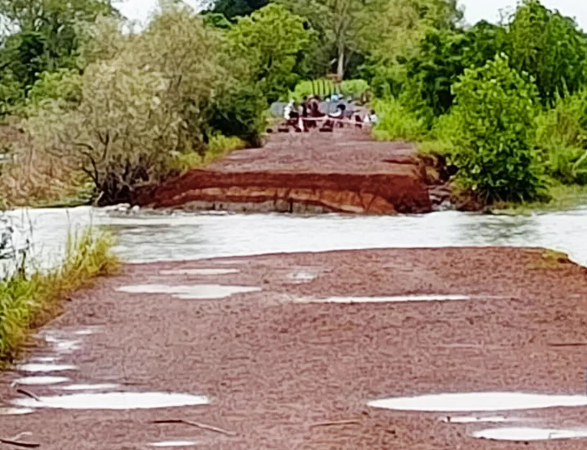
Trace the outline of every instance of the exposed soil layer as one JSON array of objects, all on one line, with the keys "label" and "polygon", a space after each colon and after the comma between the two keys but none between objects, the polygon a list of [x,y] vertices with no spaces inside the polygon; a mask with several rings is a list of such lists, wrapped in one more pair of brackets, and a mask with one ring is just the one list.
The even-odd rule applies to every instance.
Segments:
[{"label": "exposed soil layer", "polygon": [[366,130],[337,129],[334,133],[297,133],[273,135],[264,148],[238,151],[203,170],[194,170],[161,186],[143,189],[133,203],[159,208],[182,208],[190,210],[214,210],[300,212],[337,212],[363,214],[418,213],[431,211],[433,206],[428,190],[426,168],[422,161],[415,156],[413,146],[409,144],[373,141]]},{"label": "exposed soil layer", "polygon": [[[118,383],[127,392],[161,391],[207,395],[211,405],[135,411],[93,411],[41,410],[22,416],[0,416],[0,439],[31,431],[22,440],[42,443],[44,450],[146,449],[151,441],[194,440],[201,449],[370,449],[452,449],[483,450],[522,448],[543,449],[585,449],[585,440],[567,440],[529,444],[499,443],[470,437],[473,432],[496,425],[444,423],[442,413],[394,412],[367,407],[367,401],[386,397],[451,392],[513,391],[584,395],[587,360],[587,270],[541,250],[493,249],[380,250],[278,255],[188,262],[128,266],[122,274],[74,297],[65,314],[50,326],[65,333],[94,326],[95,334],[80,336],[80,348],[60,355],[59,364],[74,364],[78,370],[61,373],[79,383]],[[172,285],[215,284],[259,287],[263,290],[215,300],[183,300],[164,294],[132,294],[116,291],[121,286],[150,283]],[[472,300],[460,301],[368,304],[297,304],[297,298],[343,296],[437,295],[474,295]],[[587,408],[577,407],[504,413],[544,427],[581,427],[587,420]],[[160,274],[163,269],[238,269],[240,273],[220,275]],[[219,427],[237,435],[228,435],[183,424],[153,424],[161,419],[185,419]],[[10,385],[17,373],[0,375],[0,399],[6,403],[18,395]],[[58,386],[24,386],[38,396],[60,393]],[[30,357],[54,355],[50,348],[39,348]]]}]

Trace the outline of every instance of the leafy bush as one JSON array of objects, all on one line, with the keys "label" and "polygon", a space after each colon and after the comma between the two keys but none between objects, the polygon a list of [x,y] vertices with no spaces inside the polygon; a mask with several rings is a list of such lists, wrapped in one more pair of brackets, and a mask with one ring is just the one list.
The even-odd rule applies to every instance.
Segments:
[{"label": "leafy bush", "polygon": [[170,81],[160,74],[126,67],[120,63],[116,65],[104,63],[90,66],[84,75],[83,99],[78,109],[66,112],[54,104],[29,120],[27,126],[36,145],[51,154],[57,155],[77,166],[91,179],[101,196],[101,204],[127,202],[135,187],[143,183],[162,181],[168,174],[168,163],[171,158],[171,152],[178,149],[182,120],[169,95],[172,86]]},{"label": "leafy bush", "polygon": [[536,140],[536,144],[543,152],[547,173],[562,183],[569,184],[575,183],[582,184],[587,184],[587,90],[583,90],[565,98],[558,97],[553,109],[546,111],[539,115],[537,122],[538,126]]},{"label": "leafy bush", "polygon": [[378,139],[387,140],[395,140],[416,141],[423,137],[427,131],[424,121],[412,111],[401,104],[399,100],[390,97],[384,100],[377,100],[373,103],[373,107],[377,113],[379,120],[373,131],[373,135]]},{"label": "leafy bush", "polygon": [[81,100],[83,79],[77,70],[61,69],[54,72],[45,72],[41,74],[39,78],[32,87],[28,95],[28,98],[32,105],[39,105],[46,100],[52,100],[62,102],[62,105],[68,107],[74,107],[78,105]]},{"label": "leafy bush", "polygon": [[12,74],[8,73],[0,75],[0,117],[5,116],[11,113],[17,105],[18,105],[24,100],[24,92],[20,83],[16,80]]},{"label": "leafy bush", "polygon": [[266,123],[265,113],[266,107],[266,101],[262,94],[258,89],[246,86],[229,88],[226,92],[222,92],[212,104],[211,115],[209,122],[209,127],[213,130],[213,134],[219,133],[225,136],[232,137],[237,137],[253,146],[261,146],[260,139]]},{"label": "leafy bush", "polygon": [[535,86],[510,67],[508,58],[502,54],[482,68],[467,70],[455,86],[456,104],[452,112],[456,127],[454,140],[455,148],[454,158],[459,169],[458,180],[464,188],[471,191],[480,202],[489,203],[500,201],[530,201],[540,196],[543,192],[544,183],[537,152],[533,147],[535,131],[535,121],[538,99]]}]

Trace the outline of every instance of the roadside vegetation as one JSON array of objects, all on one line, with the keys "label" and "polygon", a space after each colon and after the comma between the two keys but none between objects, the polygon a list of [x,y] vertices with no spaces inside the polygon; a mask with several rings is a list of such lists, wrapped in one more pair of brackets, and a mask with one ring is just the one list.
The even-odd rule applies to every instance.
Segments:
[{"label": "roadside vegetation", "polygon": [[468,28],[457,21],[448,27],[431,27],[424,31],[413,54],[405,58],[396,73],[403,73],[388,87],[399,86],[396,90],[389,89],[375,105],[381,119],[374,136],[385,139],[400,139],[418,142],[422,152],[441,156],[458,169],[454,180],[456,191],[476,200],[477,204],[516,209],[554,207],[573,204],[569,196],[584,199],[582,187],[587,185],[587,36],[572,19],[546,8],[537,0],[523,0],[512,14],[497,25],[482,22]]},{"label": "roadside vegetation", "polygon": [[0,249],[0,367],[12,361],[26,342],[31,332],[57,315],[63,303],[72,292],[89,285],[98,277],[109,275],[116,271],[118,262],[111,252],[113,239],[110,234],[92,229],[88,229],[79,234],[72,233],[69,238],[65,258],[57,269],[46,271],[35,269],[34,264],[27,260],[27,249],[17,250],[11,248],[11,238],[7,227],[2,236]]},{"label": "roadside vegetation", "polygon": [[373,133],[377,139],[417,141],[422,152],[438,156],[458,169],[453,179],[457,191],[483,205],[543,202],[565,186],[587,186],[587,37],[573,20],[543,6],[539,0],[521,0],[517,9],[498,24],[465,24],[459,0],[209,0],[204,10],[197,12],[180,2],[163,1],[147,25],[138,28],[120,15],[111,0],[0,0],[0,93],[1,147],[0,172],[0,200],[8,205],[65,205],[91,201],[103,205],[129,201],[140,186],[159,182],[205,164],[236,148],[261,145],[270,106],[274,101],[302,100],[309,94],[329,95],[334,92],[374,107],[380,120]]}]

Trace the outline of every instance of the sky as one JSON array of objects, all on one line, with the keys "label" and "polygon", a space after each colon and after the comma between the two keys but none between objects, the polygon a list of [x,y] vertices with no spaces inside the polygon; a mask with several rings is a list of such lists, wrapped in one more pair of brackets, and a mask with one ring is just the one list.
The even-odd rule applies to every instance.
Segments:
[{"label": "sky", "polygon": [[[508,8],[512,9],[517,5],[517,0],[460,0],[460,4],[465,7],[465,15],[467,22],[472,24],[482,19],[488,20],[494,22],[499,19],[499,11]],[[552,9],[557,9],[565,15],[576,18],[581,27],[587,31],[587,0],[542,0],[543,4]],[[123,2],[117,6],[124,15],[133,20],[145,21],[148,17],[150,13],[157,4],[157,0],[118,0]],[[197,8],[202,2],[202,0],[183,0],[188,4]]]}]

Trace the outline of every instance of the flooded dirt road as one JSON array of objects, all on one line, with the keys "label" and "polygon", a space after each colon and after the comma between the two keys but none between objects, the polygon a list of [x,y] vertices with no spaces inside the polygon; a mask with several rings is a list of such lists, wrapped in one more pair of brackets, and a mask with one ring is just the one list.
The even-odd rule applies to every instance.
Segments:
[{"label": "flooded dirt road", "polygon": [[[7,404],[0,409],[0,436],[40,443],[46,449],[141,449],[178,446],[209,449],[472,449],[512,448],[515,442],[532,442],[532,448],[552,448],[548,441],[556,438],[557,448],[579,449],[585,446],[583,425],[587,420],[584,373],[587,362],[587,270],[540,249],[445,249],[379,250],[285,254],[192,261],[129,265],[120,276],[102,281],[95,289],[77,294],[63,315],[40,333],[45,345],[31,352],[25,365],[1,376],[0,397]],[[31,383],[36,376],[43,382]],[[350,301],[325,301],[334,298]]]}]

